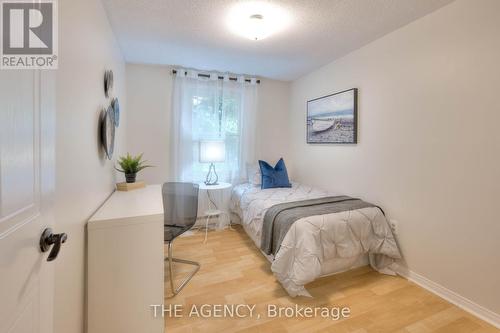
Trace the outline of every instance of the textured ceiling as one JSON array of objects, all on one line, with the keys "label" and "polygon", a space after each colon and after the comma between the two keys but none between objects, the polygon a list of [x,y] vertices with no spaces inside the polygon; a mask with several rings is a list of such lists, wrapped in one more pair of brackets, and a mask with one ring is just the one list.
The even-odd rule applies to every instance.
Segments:
[{"label": "textured ceiling", "polygon": [[287,29],[260,41],[253,41],[234,35],[226,27],[226,17],[228,12],[238,0],[103,0],[114,31],[117,37],[127,62],[178,65],[206,70],[214,70],[256,75],[283,80],[295,79],[360,47],[449,3],[454,0],[274,0],[270,2],[281,7],[290,14],[292,22]]}]

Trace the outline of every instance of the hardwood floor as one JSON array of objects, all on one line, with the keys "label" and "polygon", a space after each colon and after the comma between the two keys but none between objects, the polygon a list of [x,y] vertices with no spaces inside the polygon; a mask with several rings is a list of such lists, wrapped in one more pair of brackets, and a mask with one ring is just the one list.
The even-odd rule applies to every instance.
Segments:
[{"label": "hardwood floor", "polygon": [[[500,332],[499,330],[416,285],[402,278],[382,275],[366,267],[320,279],[305,286],[314,298],[298,297],[293,299],[287,295],[270,271],[270,264],[240,227],[234,229],[215,232],[210,232],[207,244],[203,243],[204,233],[198,232],[193,235],[179,238],[174,242],[174,256],[200,262],[201,269],[184,289],[174,298],[165,300],[165,305],[178,305],[182,316],[178,318],[170,317],[165,318],[167,332],[339,332],[366,333],[370,332],[443,333],[474,333]],[[268,318],[266,309],[269,304],[285,307],[298,305],[300,307],[350,307],[350,317],[336,320],[319,316],[312,318]],[[254,317],[236,318],[201,318],[202,304],[241,304],[256,305]],[[181,278],[191,268],[175,263],[176,280]],[[198,312],[193,312],[194,316],[189,317],[189,313],[193,310],[193,304]],[[167,293],[170,284],[166,279],[165,289]]]}]

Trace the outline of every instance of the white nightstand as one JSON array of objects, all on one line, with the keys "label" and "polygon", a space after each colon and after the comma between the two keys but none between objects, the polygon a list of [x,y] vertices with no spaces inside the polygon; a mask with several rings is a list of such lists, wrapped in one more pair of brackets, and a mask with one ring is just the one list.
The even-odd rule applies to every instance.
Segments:
[{"label": "white nightstand", "polygon": [[230,225],[230,219],[228,209],[229,204],[230,190],[232,186],[230,183],[222,183],[222,182],[215,185],[207,185],[203,183],[199,183],[199,190],[205,190],[208,201],[208,209],[203,213],[206,218],[205,225],[205,238],[204,242],[207,241],[209,221],[212,218],[218,217],[217,229],[223,229]]}]

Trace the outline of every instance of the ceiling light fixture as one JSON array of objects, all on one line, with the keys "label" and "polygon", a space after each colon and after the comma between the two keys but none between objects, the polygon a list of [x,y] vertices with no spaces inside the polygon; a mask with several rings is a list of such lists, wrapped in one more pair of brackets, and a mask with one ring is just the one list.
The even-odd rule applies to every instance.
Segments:
[{"label": "ceiling light fixture", "polygon": [[230,10],[227,21],[228,28],[234,33],[252,40],[261,40],[286,28],[289,24],[290,19],[287,13],[281,8],[268,2],[240,2]]}]

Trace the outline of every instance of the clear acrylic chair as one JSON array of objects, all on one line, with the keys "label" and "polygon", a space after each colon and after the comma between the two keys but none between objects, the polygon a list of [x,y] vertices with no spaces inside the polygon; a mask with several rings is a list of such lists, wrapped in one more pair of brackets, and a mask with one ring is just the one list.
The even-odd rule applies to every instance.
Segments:
[{"label": "clear acrylic chair", "polygon": [[[192,228],[196,222],[198,209],[198,198],[199,188],[198,184],[177,182],[168,182],[163,184],[162,190],[164,213],[164,240],[168,247],[168,256],[164,261],[168,261],[169,267],[170,286],[172,294],[166,298],[174,297],[183,289],[200,268],[200,264],[197,262],[176,258],[173,257],[173,243],[174,239]],[[194,270],[176,287],[174,285],[173,262],[187,264],[195,266]]]}]

